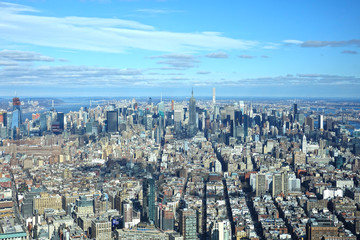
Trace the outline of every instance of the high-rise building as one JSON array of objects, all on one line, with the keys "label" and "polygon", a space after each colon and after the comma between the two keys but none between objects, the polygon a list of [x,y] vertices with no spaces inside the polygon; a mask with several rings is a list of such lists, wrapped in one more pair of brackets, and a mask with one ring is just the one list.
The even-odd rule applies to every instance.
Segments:
[{"label": "high-rise building", "polygon": [[59,124],[59,127],[60,131],[64,131],[64,113],[60,112],[58,112],[57,115],[57,120]]},{"label": "high-rise building", "polygon": [[118,112],[116,111],[108,111],[107,114],[107,132],[117,132],[118,130]]},{"label": "high-rise building", "polygon": [[15,137],[19,131],[20,126],[22,122],[21,115],[21,103],[18,97],[14,97],[16,98],[13,98],[13,111],[12,115],[11,128],[13,131],[12,137]]},{"label": "high-rise building", "polygon": [[267,190],[266,175],[263,173],[258,173],[256,176],[256,196],[261,196],[265,194]]},{"label": "high-rise building", "polygon": [[307,152],[307,140],[305,134],[303,135],[302,144],[302,152],[306,154]]},{"label": "high-rise building", "polygon": [[288,174],[286,173],[275,173],[273,174],[272,187],[272,196],[275,197],[279,195],[280,194],[284,194],[285,196],[288,192]]},{"label": "high-rise building", "polygon": [[148,179],[148,215],[149,221],[154,223],[155,221],[156,210],[155,205],[155,190],[156,192],[155,185],[155,181],[152,177],[151,179]]},{"label": "high-rise building", "polygon": [[318,126],[319,130],[323,130],[324,129],[323,126],[323,115],[319,115],[318,122]]},{"label": "high-rise building", "polygon": [[180,233],[183,237],[184,240],[193,240],[197,239],[196,232],[197,231],[196,226],[196,213],[194,210],[185,208],[180,210],[180,218],[179,225]]},{"label": "high-rise building", "polygon": [[215,93],[215,92],[216,91],[214,87],[213,89],[212,102],[214,106],[216,104]]},{"label": "high-rise building", "polygon": [[0,122],[3,126],[7,126],[7,113],[5,112],[1,112],[0,115]]},{"label": "high-rise building", "polygon": [[189,136],[195,136],[197,132],[196,107],[196,101],[193,95],[193,90],[192,92],[192,96],[189,101],[189,124],[188,122],[189,130]]},{"label": "high-rise building", "polygon": [[91,237],[95,239],[112,239],[111,232],[111,222],[106,219],[96,219],[91,221]]},{"label": "high-rise building", "polygon": [[225,220],[217,222],[214,224],[214,228],[212,229],[211,238],[212,239],[227,240],[231,239],[231,225],[229,221],[230,220]]},{"label": "high-rise building", "polygon": [[169,230],[174,230],[174,212],[170,209],[163,208],[162,210],[161,208],[161,223],[160,225],[162,230],[166,231]]},{"label": "high-rise building", "polygon": [[122,214],[124,218],[124,222],[125,228],[128,228],[132,226],[133,216],[133,203],[130,201],[126,200],[122,202]]},{"label": "high-rise building", "polygon": [[294,117],[298,112],[297,105],[298,104],[294,103],[293,107]]},{"label": "high-rise building", "polygon": [[324,237],[335,237],[333,238],[325,238],[326,239],[336,239],[337,236],[338,238],[338,226],[335,225],[331,220],[327,219],[316,219],[316,221],[313,221],[307,224],[307,239],[310,240],[317,240],[324,239]]}]

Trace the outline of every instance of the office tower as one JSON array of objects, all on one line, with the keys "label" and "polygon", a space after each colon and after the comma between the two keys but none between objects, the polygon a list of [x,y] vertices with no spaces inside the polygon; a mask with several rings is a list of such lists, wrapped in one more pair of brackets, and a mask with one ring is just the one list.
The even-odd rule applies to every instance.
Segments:
[{"label": "office tower", "polygon": [[110,239],[112,238],[111,233],[111,222],[106,219],[101,219],[97,218],[97,219],[91,221],[91,238],[96,239]]},{"label": "office tower", "polygon": [[319,130],[323,130],[324,129],[323,126],[323,115],[319,115],[318,122],[318,126]]},{"label": "office tower", "polygon": [[119,190],[115,196],[114,200],[114,204],[113,208],[119,211],[120,214],[122,211],[122,204],[121,193]]},{"label": "office tower", "polygon": [[314,119],[309,116],[307,117],[306,118],[306,123],[305,124],[309,126],[310,126],[310,130],[313,131],[314,129]]},{"label": "office tower", "polygon": [[288,186],[289,193],[290,192],[300,192],[301,190],[301,184],[300,179],[296,178],[296,177],[295,173],[293,173],[289,175]]},{"label": "office tower", "polygon": [[162,210],[161,208],[161,229],[165,231],[170,230],[174,230],[174,212],[172,210],[163,208]]},{"label": "office tower", "polygon": [[127,200],[124,200],[122,204],[122,216],[123,214],[125,228],[129,228],[132,224],[133,216],[133,203],[131,201]]},{"label": "office tower", "polygon": [[197,132],[197,128],[196,111],[196,101],[194,97],[193,96],[193,90],[192,92],[192,96],[189,101],[189,124],[188,122],[189,130],[189,135],[191,136],[195,136]]},{"label": "office tower", "polygon": [[265,194],[267,190],[266,175],[263,173],[260,173],[256,174],[256,196],[261,196]]},{"label": "office tower", "polygon": [[58,112],[57,115],[57,120],[59,123],[60,132],[61,131],[65,130],[64,129],[64,113],[60,112]]},{"label": "office tower", "polygon": [[250,119],[248,115],[243,115],[244,121],[243,120],[244,124],[244,137],[245,139],[243,140],[246,140],[246,138],[248,135],[248,128],[251,127],[250,124]]},{"label": "office tower", "polygon": [[159,116],[164,117],[165,115],[165,108],[164,103],[162,100],[158,105],[158,110]]},{"label": "office tower", "polygon": [[18,97],[14,97],[13,100],[13,110],[22,110],[20,108],[21,104],[20,99]]},{"label": "office tower", "polygon": [[155,221],[156,210],[155,205],[155,180],[152,178],[147,180],[148,186],[148,198],[147,196],[148,204],[148,217],[150,222],[154,223]]},{"label": "office tower", "polygon": [[234,114],[235,126],[241,125],[242,123],[242,112],[240,111],[235,111]]},{"label": "office tower", "polygon": [[305,134],[303,135],[302,144],[302,152],[306,154],[307,152],[307,140]]},{"label": "office tower", "polygon": [[14,99],[13,97],[13,105],[12,122],[11,127],[14,131],[15,130],[19,129],[22,121],[21,117],[21,103],[19,99],[20,98],[15,97]]},{"label": "office tower", "polygon": [[241,110],[242,114],[245,114],[245,106],[244,101],[240,101],[239,104],[240,112]]},{"label": "office tower", "polygon": [[1,112],[0,115],[0,122],[3,126],[7,126],[7,113],[5,112]]},{"label": "office tower", "polygon": [[79,199],[76,199],[75,202],[74,212],[76,212],[76,215],[80,216],[81,215],[85,215],[94,213],[94,208],[93,199],[91,199],[85,196],[80,196]]},{"label": "office tower", "polygon": [[152,130],[153,124],[153,116],[151,114],[147,114],[145,120],[145,129],[148,130]]},{"label": "office tower", "polygon": [[180,210],[180,218],[179,225],[180,233],[183,237],[184,240],[193,240],[197,239],[196,232],[197,231],[196,226],[196,214],[194,210],[185,208]]},{"label": "office tower", "polygon": [[288,174],[286,173],[275,173],[273,174],[272,185],[272,196],[275,197],[281,194],[287,195],[288,191]]},{"label": "office tower", "polygon": [[47,115],[44,113],[43,112],[40,116],[40,128],[41,132],[47,131]]},{"label": "office tower", "polygon": [[229,221],[230,220],[223,220],[221,221],[215,222],[214,227],[212,230],[211,237],[211,239],[227,240],[231,239],[231,225]]},{"label": "office tower", "polygon": [[117,132],[118,130],[118,112],[116,111],[108,111],[107,114],[107,132]]},{"label": "office tower", "polygon": [[214,87],[213,89],[213,93],[212,100],[214,106],[216,103],[215,95],[215,91],[216,91]]},{"label": "office tower", "polygon": [[293,112],[294,116],[298,113],[297,104],[294,104],[293,107]]}]

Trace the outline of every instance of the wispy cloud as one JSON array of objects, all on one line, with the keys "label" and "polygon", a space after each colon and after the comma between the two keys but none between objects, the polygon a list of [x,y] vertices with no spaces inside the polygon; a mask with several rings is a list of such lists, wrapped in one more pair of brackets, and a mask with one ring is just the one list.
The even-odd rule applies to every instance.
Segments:
[{"label": "wispy cloud", "polygon": [[4,50],[0,51],[0,59],[2,58],[7,60],[10,61],[24,61],[28,62],[35,61],[52,62],[56,60],[55,59],[51,57],[42,55],[42,54],[34,52],[27,51],[11,50]]},{"label": "wispy cloud", "polygon": [[144,13],[157,14],[161,14],[178,13],[183,11],[176,10],[160,9],[138,9],[135,11]]},{"label": "wispy cloud", "polygon": [[240,55],[237,57],[245,59],[250,59],[255,58],[255,56],[247,55]]},{"label": "wispy cloud", "polygon": [[236,80],[226,79],[221,79],[209,82],[195,81],[198,86],[211,86],[215,85],[225,87],[252,87],[277,86],[281,87],[284,86],[288,87],[307,86],[317,87],[322,86],[360,86],[360,77],[350,76],[331,75],[323,74],[297,74],[295,75],[289,74],[282,76],[274,76],[254,78],[245,78]]},{"label": "wispy cloud", "polygon": [[206,32],[186,33],[157,30],[152,26],[133,21],[119,19],[103,18],[77,17],[53,17],[34,15],[31,13],[37,10],[30,7],[18,4],[0,3],[0,38],[17,43],[21,43],[66,49],[120,53],[132,49],[137,49],[168,52],[187,52],[222,49],[226,50],[237,49],[248,49],[257,45],[257,42],[237,39],[226,37],[220,33],[214,32]]},{"label": "wispy cloud", "polygon": [[306,41],[301,44],[302,47],[336,47],[349,46],[353,46],[360,47],[360,39],[352,39],[354,40],[338,41],[316,41],[312,40],[310,41]]},{"label": "wispy cloud", "polygon": [[228,58],[228,54],[224,52],[213,52],[215,53],[210,53],[206,55],[206,57],[211,58]]},{"label": "wispy cloud", "polygon": [[358,52],[357,51],[349,50],[345,50],[340,53],[347,54],[358,54]]},{"label": "wispy cloud", "polygon": [[[177,83],[183,86],[207,86],[232,87],[271,86],[311,86],[315,87],[320,86],[360,86],[360,78],[355,76],[345,76],[325,74],[303,74],[262,77],[256,78],[228,79],[224,79],[204,81],[200,78],[181,73],[159,73],[149,72],[148,74],[146,69],[129,69],[109,68],[82,66],[37,66],[26,64],[11,65],[11,63],[2,63],[0,60],[0,86],[48,86],[55,87],[59,86],[80,87],[123,87],[149,86],[158,87],[173,86]],[[164,63],[159,63],[169,65],[168,69],[177,70],[184,68],[192,67],[191,62],[195,58],[185,55],[167,55],[162,56],[156,56],[153,58],[164,59]],[[198,71],[195,75],[201,75],[212,74],[209,71]],[[179,60],[178,64],[170,60],[174,61]]]},{"label": "wispy cloud", "polygon": [[195,56],[187,54],[165,54],[167,55],[152,56],[151,59],[163,59],[165,60],[158,61],[157,64],[163,64],[168,65],[174,70],[181,70],[195,67],[197,63],[199,63]]},{"label": "wispy cloud", "polygon": [[7,66],[0,69],[0,85],[13,85],[52,86],[62,86],[66,85],[75,87],[82,86],[107,86],[132,85],[139,81],[143,81],[143,71],[138,69],[126,69],[106,68],[79,66],[31,66],[22,65],[18,66]]},{"label": "wispy cloud", "polygon": [[198,71],[197,74],[206,75],[206,74],[210,74],[212,72],[208,71]]},{"label": "wispy cloud", "polygon": [[351,46],[360,47],[360,39],[351,39],[353,40],[334,41],[328,41],[310,40],[306,41],[294,40],[284,40],[283,42],[290,45],[292,44],[301,46],[302,47],[306,47],[311,48],[311,47],[315,48],[324,47],[338,47]]},{"label": "wispy cloud", "polygon": [[278,43],[269,42],[267,43],[262,47],[265,49],[272,49],[270,50],[274,49],[277,49],[282,45]]}]

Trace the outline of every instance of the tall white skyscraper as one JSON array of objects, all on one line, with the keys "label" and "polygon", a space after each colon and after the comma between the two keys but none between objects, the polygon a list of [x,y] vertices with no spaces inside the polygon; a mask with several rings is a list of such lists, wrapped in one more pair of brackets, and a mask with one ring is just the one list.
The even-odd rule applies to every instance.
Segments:
[{"label": "tall white skyscraper", "polygon": [[319,115],[318,124],[320,130],[323,130],[323,115]]},{"label": "tall white skyscraper", "polygon": [[307,152],[307,140],[305,134],[303,135],[302,144],[302,152],[306,154]]},{"label": "tall white skyscraper", "polygon": [[216,104],[215,91],[216,91],[214,87],[213,90],[213,94],[212,98],[213,104],[214,106]]}]

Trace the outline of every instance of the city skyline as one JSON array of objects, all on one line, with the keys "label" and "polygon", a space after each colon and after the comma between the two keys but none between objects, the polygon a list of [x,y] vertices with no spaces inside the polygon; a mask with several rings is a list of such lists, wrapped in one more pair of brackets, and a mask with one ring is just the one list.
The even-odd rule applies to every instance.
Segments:
[{"label": "city skyline", "polygon": [[231,1],[227,4],[215,1],[148,1],[110,1],[26,1],[0,2],[0,83],[2,96],[12,96],[16,90],[18,96],[157,96],[189,96],[193,87],[195,96],[211,96],[212,88],[216,86],[216,95],[220,97],[232,96],[305,97],[359,97],[360,65],[358,49],[360,45],[359,30],[356,25],[360,18],[356,11],[360,5],[357,1],[339,2],[335,1],[269,2],[264,1],[250,2]]}]

